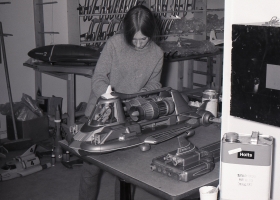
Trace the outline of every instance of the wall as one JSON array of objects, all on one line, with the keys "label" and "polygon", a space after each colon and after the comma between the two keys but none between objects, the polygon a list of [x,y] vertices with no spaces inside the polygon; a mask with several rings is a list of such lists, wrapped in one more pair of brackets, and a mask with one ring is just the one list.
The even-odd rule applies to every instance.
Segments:
[{"label": "wall", "polygon": [[[46,32],[50,31],[59,32],[59,34],[55,34],[52,39],[51,35],[45,35],[45,45],[56,44],[69,44],[67,43],[74,44],[71,42],[69,42],[69,34],[68,28],[69,26],[77,23],[77,21],[68,21],[67,14],[68,14],[67,5],[70,4],[76,9],[78,6],[77,0],[73,1],[62,0],[55,4],[44,5],[44,26]],[[63,98],[63,105],[62,110],[66,113],[67,105],[66,81],[44,74],[42,76],[42,96],[58,96]],[[87,102],[89,97],[91,87],[90,80],[91,79],[76,75],[76,100],[77,106],[81,101]],[[56,89],[54,91],[53,87],[55,85]],[[49,2],[48,0],[44,2]]]},{"label": "wall", "polygon": [[231,25],[241,23],[268,22],[274,15],[279,17],[280,3],[279,1],[271,0],[257,0],[259,1],[251,0],[235,0],[233,1],[225,1],[225,31],[224,38],[225,42],[224,57],[223,90],[222,125],[222,135],[227,132],[247,133],[251,133],[253,131],[258,131],[263,134],[267,134],[272,136],[275,138],[274,159],[273,169],[272,192],[272,199],[276,200],[280,198],[280,190],[279,192],[280,184],[280,148],[278,140],[280,140],[279,127],[272,126],[247,120],[237,118],[230,115],[230,91],[231,55]]},{"label": "wall", "polygon": [[[4,33],[8,33],[14,36],[4,37],[9,74],[12,96],[14,102],[20,101],[22,94],[23,93],[34,96],[34,71],[25,67],[21,64],[28,59],[27,52],[35,46],[34,33],[33,10],[32,1],[24,0],[19,3],[16,1],[11,1],[11,4],[0,4],[0,20],[2,23]],[[1,93],[0,98],[0,104],[3,104],[9,101],[6,80],[4,70],[4,63],[0,64],[0,89]],[[0,115],[1,125],[1,130],[5,130],[5,116]],[[8,1],[1,0],[1,2],[6,2]]]},{"label": "wall", "polygon": [[[11,4],[0,4],[0,20],[3,25],[4,33],[9,33],[14,35],[10,37],[5,37],[5,42],[10,81],[12,96],[14,102],[19,102],[23,93],[35,98],[35,74],[33,69],[23,66],[23,63],[29,58],[27,54],[31,49],[35,48],[34,18],[33,11],[33,0],[10,0]],[[67,10],[67,0],[61,0],[54,4],[44,5],[44,27],[46,32],[54,31],[60,33],[55,35],[45,34],[45,45],[56,44],[64,44],[68,43],[68,33]],[[66,112],[67,105],[66,86],[66,81],[43,74],[42,77],[42,96],[50,96],[55,95],[63,98],[63,104],[62,111]],[[76,89],[77,93],[76,102],[87,101],[89,96],[90,86],[90,79],[79,76],[76,76]],[[0,98],[0,105],[9,102],[3,62],[0,65],[0,89],[1,93]],[[6,123],[5,116],[0,114],[0,120],[1,124],[0,131],[6,131]],[[7,2],[7,0],[0,0],[0,2]]]}]

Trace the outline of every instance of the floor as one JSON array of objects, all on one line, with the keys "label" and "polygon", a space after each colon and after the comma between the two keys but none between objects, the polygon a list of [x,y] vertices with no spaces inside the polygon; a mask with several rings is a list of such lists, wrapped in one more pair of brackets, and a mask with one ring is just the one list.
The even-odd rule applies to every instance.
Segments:
[{"label": "floor", "polygon": [[[74,165],[72,169],[67,168],[60,162],[56,162],[54,166],[34,173],[29,175],[16,178],[0,182],[0,199],[3,200],[65,200],[63,199],[72,200],[78,200],[79,181],[81,170],[82,165]],[[102,176],[101,187],[99,193],[98,200],[114,200],[115,177],[105,171]],[[18,156],[22,155],[28,148],[21,150],[12,150],[7,153],[4,151],[0,151],[0,168],[7,162]],[[134,196],[133,200],[160,200],[160,198],[154,196],[148,193],[140,188],[136,188],[134,192]],[[51,163],[51,157],[48,155],[41,157],[40,164]],[[36,151],[41,151],[46,149],[39,146]],[[70,157],[70,160],[74,160],[74,157]]]},{"label": "floor", "polygon": [[[72,200],[78,200],[79,177],[81,172],[81,165],[74,165],[72,169],[67,168],[60,163],[62,162],[56,162],[54,166],[32,174],[25,176],[12,179],[5,181],[0,182],[0,199],[3,200],[65,200],[63,199]],[[105,172],[102,177],[101,188],[99,193],[98,200],[114,200],[114,191],[115,181],[114,177],[110,174]],[[136,188],[134,196],[134,200],[161,200],[139,188]],[[6,158],[0,156],[0,164],[1,168],[7,161],[9,161],[17,156],[20,156],[26,150],[14,150],[4,154]],[[49,156],[45,156],[40,159],[41,164],[44,164],[48,162],[51,162],[51,158]],[[75,159],[73,156],[71,159]]]}]

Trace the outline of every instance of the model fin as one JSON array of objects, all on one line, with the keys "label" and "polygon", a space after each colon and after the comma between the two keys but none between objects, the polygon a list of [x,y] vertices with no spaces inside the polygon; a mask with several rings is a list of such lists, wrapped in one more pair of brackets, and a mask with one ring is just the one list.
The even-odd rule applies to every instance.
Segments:
[{"label": "model fin", "polygon": [[223,44],[224,43],[223,39],[217,39],[215,30],[211,30],[210,33],[210,42],[211,42],[215,45]]},{"label": "model fin", "polygon": [[112,96],[111,93],[112,93],[112,89],[111,85],[109,85],[105,93],[101,95],[103,98],[107,99],[111,99],[116,98],[116,96]]},{"label": "model fin", "polygon": [[27,151],[23,153],[20,157],[29,156],[27,155],[35,154],[35,152],[37,145],[35,144],[31,146]]}]

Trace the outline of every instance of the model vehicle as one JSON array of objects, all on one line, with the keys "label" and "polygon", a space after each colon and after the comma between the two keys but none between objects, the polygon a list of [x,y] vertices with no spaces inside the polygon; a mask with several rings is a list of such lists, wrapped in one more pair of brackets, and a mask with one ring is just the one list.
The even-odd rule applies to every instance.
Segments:
[{"label": "model vehicle", "polygon": [[35,59],[53,64],[60,62],[83,63],[89,64],[92,63],[96,63],[100,55],[102,48],[96,49],[91,48],[77,45],[67,44],[58,44],[56,45],[49,45],[36,48],[28,52],[28,56],[34,59]]},{"label": "model vehicle", "polygon": [[209,111],[205,111],[206,101],[199,108],[195,108],[188,105],[188,98],[178,91],[170,88],[163,88],[146,92],[134,94],[122,94],[114,92],[110,92],[110,87],[109,90],[99,98],[93,111],[87,122],[78,127],[66,136],[67,146],[77,154],[83,156],[91,154],[106,153],[122,149],[139,146],[143,152],[149,150],[151,145],[160,143],[187,132],[201,125],[207,126],[217,119]]},{"label": "model vehicle", "polygon": [[5,165],[2,166],[0,170],[0,181],[4,181],[23,176],[26,176],[50,167],[51,165],[52,164],[48,163],[41,165],[40,162],[39,158],[35,155],[36,144],[32,146],[27,150],[27,151],[20,156],[16,157],[10,161],[6,162]]},{"label": "model vehicle", "polygon": [[150,166],[152,171],[159,173],[171,178],[181,181],[187,182],[210,172],[215,168],[215,163],[220,160],[220,141],[211,144],[200,148],[197,148],[196,146],[186,139],[186,136],[190,136],[194,134],[194,130],[192,130],[187,134],[183,134],[177,137],[178,138],[179,146],[176,150],[166,153],[153,159]]}]

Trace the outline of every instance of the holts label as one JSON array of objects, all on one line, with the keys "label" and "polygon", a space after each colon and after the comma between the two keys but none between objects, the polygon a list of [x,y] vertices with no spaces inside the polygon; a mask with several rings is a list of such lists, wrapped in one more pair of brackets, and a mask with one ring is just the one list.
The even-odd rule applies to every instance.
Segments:
[{"label": "holts label", "polygon": [[240,151],[242,152],[238,152],[237,156],[238,158],[249,159],[254,159],[254,156],[255,152],[251,151]]}]

